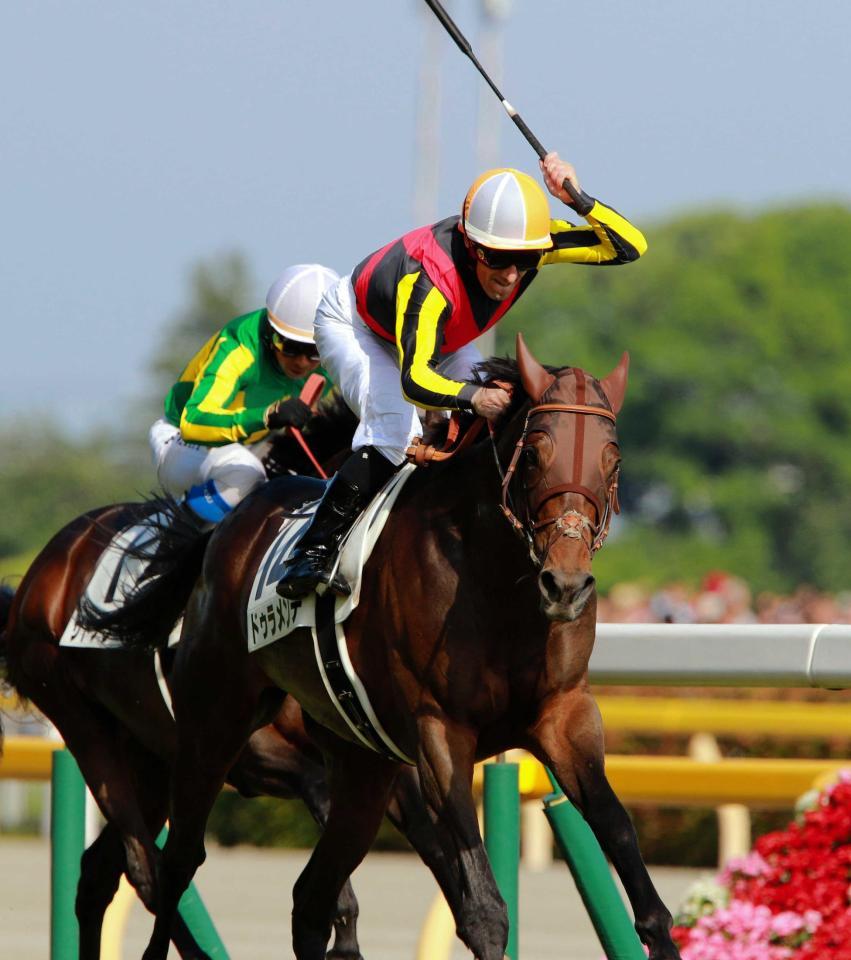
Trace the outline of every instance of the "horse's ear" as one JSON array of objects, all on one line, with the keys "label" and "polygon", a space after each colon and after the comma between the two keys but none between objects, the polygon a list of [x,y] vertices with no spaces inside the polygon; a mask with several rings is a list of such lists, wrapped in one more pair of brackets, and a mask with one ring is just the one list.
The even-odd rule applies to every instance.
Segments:
[{"label": "horse's ear", "polygon": [[535,402],[539,401],[543,394],[556,378],[545,369],[535,358],[526,346],[521,333],[518,332],[516,338],[516,353],[523,386],[528,396]]},{"label": "horse's ear", "polygon": [[622,407],[627,385],[629,362],[629,353],[624,351],[618,365],[606,376],[599,381],[610,403],[613,412],[617,414]]}]

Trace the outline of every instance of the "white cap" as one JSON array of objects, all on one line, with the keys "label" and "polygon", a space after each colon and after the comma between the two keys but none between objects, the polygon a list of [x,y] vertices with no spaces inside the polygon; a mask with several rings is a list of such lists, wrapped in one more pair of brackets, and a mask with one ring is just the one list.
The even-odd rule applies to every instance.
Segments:
[{"label": "white cap", "polygon": [[272,328],[287,339],[308,343],[314,343],[313,325],[316,309],[325,290],[339,280],[339,276],[331,269],[318,264],[299,264],[287,267],[269,289],[266,299],[266,306],[269,322]]}]

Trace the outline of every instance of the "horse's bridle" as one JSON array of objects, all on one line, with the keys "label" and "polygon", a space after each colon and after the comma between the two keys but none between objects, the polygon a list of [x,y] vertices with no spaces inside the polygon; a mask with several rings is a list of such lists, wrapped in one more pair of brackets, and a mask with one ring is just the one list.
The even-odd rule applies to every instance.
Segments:
[{"label": "horse's bridle", "polygon": [[[554,541],[560,536],[584,541],[591,557],[601,548],[608,534],[612,515],[620,512],[617,494],[619,467],[615,469],[608,487],[605,503],[589,488],[578,483],[560,484],[549,487],[528,510],[526,523],[519,520],[509,505],[510,496],[509,487],[530,432],[530,421],[537,415],[548,413],[567,413],[582,416],[601,416],[616,424],[616,415],[609,408],[578,403],[573,404],[550,402],[533,405],[527,413],[522,430],[507,469],[503,471],[496,448],[493,423],[487,421],[497,465],[502,480],[501,491],[501,509],[512,528],[527,541],[533,561],[541,568]],[[455,446],[460,429],[454,415],[449,426],[446,449],[438,450],[417,437],[407,451],[407,458],[418,465],[449,459],[471,444],[485,421],[479,417]],[[532,519],[547,500],[564,493],[578,493],[594,505],[598,521],[594,525],[581,512],[571,509],[552,519],[542,520]],[[552,524],[557,532],[548,544],[543,556],[538,556],[534,543],[534,533]],[[583,398],[586,377],[582,370],[574,369]],[[501,387],[511,394],[513,385],[495,379],[490,385]],[[576,475],[581,475],[581,451],[574,451],[574,457],[579,457],[579,462],[573,465]],[[589,539],[584,538],[587,530],[590,535]]]},{"label": "horse's bridle", "polygon": [[[543,495],[527,508],[527,523],[520,522],[509,504],[509,487],[521,456],[526,448],[530,431],[530,422],[535,416],[545,413],[566,413],[581,416],[601,416],[616,424],[616,415],[607,408],[583,404],[543,403],[530,408],[507,470],[503,473],[501,508],[504,515],[514,530],[527,540],[533,559],[541,567],[553,542],[558,536],[583,540],[591,556],[601,548],[608,534],[612,514],[620,512],[617,494],[619,467],[615,469],[607,490],[605,504],[589,487],[574,483],[558,484],[547,488]],[[577,493],[586,498],[595,508],[597,523],[593,524],[579,511],[571,509],[554,518],[543,520],[534,520],[544,503],[553,497],[566,493]],[[543,558],[538,556],[534,544],[534,533],[552,524],[558,532],[548,545]],[[586,531],[591,535],[588,541],[585,537]]]}]

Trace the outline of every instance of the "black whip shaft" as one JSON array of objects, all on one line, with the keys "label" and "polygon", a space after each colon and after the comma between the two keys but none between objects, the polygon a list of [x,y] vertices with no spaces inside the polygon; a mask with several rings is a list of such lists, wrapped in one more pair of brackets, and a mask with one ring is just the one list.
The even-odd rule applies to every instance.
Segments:
[{"label": "black whip shaft", "polygon": [[[519,130],[541,159],[547,155],[547,151],[515,109],[503,95],[476,57],[469,42],[438,0],[424,0],[459,48],[471,61],[501,102],[504,109]],[[587,199],[577,191],[571,181],[566,178],[562,185],[570,196],[575,208],[579,213],[587,213],[590,209]]]}]

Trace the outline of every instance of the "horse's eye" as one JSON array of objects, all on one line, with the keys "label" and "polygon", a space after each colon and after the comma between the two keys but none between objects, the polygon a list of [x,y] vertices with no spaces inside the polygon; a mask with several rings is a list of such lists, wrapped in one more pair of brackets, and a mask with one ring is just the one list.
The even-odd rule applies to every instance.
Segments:
[{"label": "horse's eye", "polygon": [[537,448],[530,446],[525,446],[524,451],[525,464],[529,467],[534,468],[538,467],[540,463]]}]

